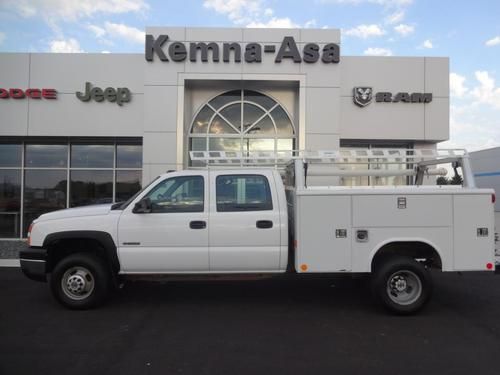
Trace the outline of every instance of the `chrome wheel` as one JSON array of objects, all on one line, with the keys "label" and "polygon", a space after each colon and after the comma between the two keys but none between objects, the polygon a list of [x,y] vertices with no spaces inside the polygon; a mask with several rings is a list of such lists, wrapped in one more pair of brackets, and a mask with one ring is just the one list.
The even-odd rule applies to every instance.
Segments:
[{"label": "chrome wheel", "polygon": [[93,291],[95,286],[95,282],[93,274],[86,268],[81,266],[76,266],[70,268],[66,271],[61,279],[61,286],[64,293],[67,297],[73,300],[82,300],[90,296]]},{"label": "chrome wheel", "polygon": [[420,297],[422,293],[422,283],[419,277],[414,272],[407,270],[401,270],[394,273],[388,278],[386,291],[390,299],[395,303],[401,305],[409,305],[417,301]]}]

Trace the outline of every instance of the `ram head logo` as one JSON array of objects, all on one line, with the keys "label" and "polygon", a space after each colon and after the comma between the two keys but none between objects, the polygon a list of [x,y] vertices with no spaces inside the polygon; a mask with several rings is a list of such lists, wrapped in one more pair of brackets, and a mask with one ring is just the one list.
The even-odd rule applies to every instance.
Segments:
[{"label": "ram head logo", "polygon": [[365,107],[366,106],[371,102],[372,98],[372,94],[373,92],[371,87],[355,87],[354,90],[353,99],[355,104],[361,107]]}]

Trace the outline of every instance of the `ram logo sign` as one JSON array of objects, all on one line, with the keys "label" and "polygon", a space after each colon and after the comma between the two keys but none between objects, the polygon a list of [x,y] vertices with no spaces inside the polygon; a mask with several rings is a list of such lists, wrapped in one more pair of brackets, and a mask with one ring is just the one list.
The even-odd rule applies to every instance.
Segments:
[{"label": "ram logo sign", "polygon": [[423,104],[432,102],[433,97],[433,93],[424,93],[416,92],[412,93],[404,92],[399,92],[395,94],[391,92],[378,92],[374,93],[372,87],[354,87],[353,92],[353,100],[355,104],[361,107],[365,107],[372,102],[373,97],[375,98],[375,102],[380,103],[423,103]]},{"label": "ram logo sign", "polygon": [[361,107],[364,107],[369,104],[372,100],[373,95],[373,91],[371,87],[356,87],[354,88],[354,92],[353,99],[355,104]]}]

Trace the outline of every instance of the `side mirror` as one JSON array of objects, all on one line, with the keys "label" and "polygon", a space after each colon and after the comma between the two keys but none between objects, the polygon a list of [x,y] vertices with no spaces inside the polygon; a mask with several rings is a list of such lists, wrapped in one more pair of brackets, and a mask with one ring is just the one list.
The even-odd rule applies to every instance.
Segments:
[{"label": "side mirror", "polygon": [[132,211],[134,213],[151,213],[152,211],[152,204],[150,198],[144,198],[135,204],[135,205]]}]

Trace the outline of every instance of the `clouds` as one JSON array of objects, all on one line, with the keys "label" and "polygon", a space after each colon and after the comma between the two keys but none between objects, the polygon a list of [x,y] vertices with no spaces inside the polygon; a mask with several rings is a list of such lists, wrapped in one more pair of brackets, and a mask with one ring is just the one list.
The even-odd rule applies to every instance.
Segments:
[{"label": "clouds", "polygon": [[202,3],[205,8],[210,9],[220,14],[227,16],[230,21],[239,26],[245,26],[251,28],[286,28],[315,27],[317,22],[313,19],[309,20],[302,24],[295,22],[289,17],[279,17],[275,16],[275,10],[265,6],[264,0],[206,0]]},{"label": "clouds", "polygon": [[256,19],[262,16],[269,16],[273,14],[273,10],[270,8],[263,9],[263,0],[204,0],[203,5],[206,9],[211,9],[220,14],[226,15],[231,21],[239,25],[247,23],[258,22]]},{"label": "clouds", "polygon": [[488,48],[489,47],[500,45],[500,36],[495,36],[495,37],[486,41],[485,44]]},{"label": "clouds", "polygon": [[497,87],[494,78],[490,76],[489,72],[485,71],[477,71],[474,73],[477,81],[479,82],[479,86],[476,86],[471,92],[472,97],[479,103],[489,105],[498,110],[500,110],[500,87]]},{"label": "clouds", "polygon": [[[90,31],[98,40],[107,44],[112,44],[107,38],[119,38],[135,43],[144,43],[144,32],[140,30],[122,23],[105,22],[103,26],[91,24],[86,25],[81,23],[84,19],[93,19],[99,16],[121,15],[126,13],[143,14],[150,8],[146,0],[39,0],[35,1],[27,0],[3,0],[0,6],[0,10],[17,15],[18,17],[30,19],[39,18],[48,25],[53,35],[42,41],[47,47],[50,52],[83,52],[79,42],[75,37],[66,34],[78,35],[74,28],[83,27]],[[73,27],[65,27],[71,23]]]},{"label": "clouds", "polygon": [[392,56],[393,54],[391,50],[390,49],[374,47],[370,47],[364,51],[364,55],[371,56]]},{"label": "clouds", "polygon": [[460,98],[464,96],[464,95],[467,91],[467,89],[464,85],[466,78],[456,73],[452,72],[449,77],[450,93],[452,96]]},{"label": "clouds", "polygon": [[0,32],[0,45],[2,45],[6,38],[6,34],[4,32]]},{"label": "clouds", "polygon": [[386,34],[385,30],[382,29],[379,25],[375,24],[365,25],[367,24],[362,24],[350,29],[343,30],[343,34],[349,36],[353,36],[358,38],[365,39],[382,36]]},{"label": "clouds", "polygon": [[424,41],[420,46],[420,48],[429,49],[433,49],[434,47],[434,46],[431,40],[429,39],[425,40]]},{"label": "clouds", "polygon": [[405,15],[405,11],[403,10],[399,10],[386,16],[384,21],[386,24],[390,24],[390,25],[399,23],[404,20]]},{"label": "clouds", "polygon": [[274,17],[265,22],[261,22],[253,21],[246,25],[246,27],[251,28],[295,28],[300,27],[298,24],[294,23],[291,19],[287,17],[283,18],[278,18]]},{"label": "clouds", "polygon": [[470,151],[500,146],[500,87],[497,86],[494,78],[490,72],[478,70],[474,72],[474,79],[471,83],[472,89],[466,86],[467,78],[464,76],[454,72],[450,73],[450,93],[451,97],[450,116],[450,132],[451,136],[450,141],[445,142],[442,147],[466,148]]},{"label": "clouds", "polygon": [[11,9],[20,16],[26,18],[40,16],[47,19],[58,20],[74,21],[81,18],[90,17],[99,14],[118,14],[132,12],[142,12],[149,9],[149,5],[143,0],[39,0],[35,1],[25,0],[3,0],[5,9]]},{"label": "clouds", "polygon": [[398,25],[394,27],[394,29],[399,35],[403,36],[403,37],[411,34],[415,31],[415,27],[411,25],[401,23],[401,24]]},{"label": "clouds", "polygon": [[104,28],[107,35],[124,39],[130,42],[135,43],[143,44],[145,39],[145,32],[136,28],[132,27],[126,25],[121,23],[117,23],[105,22]]},{"label": "clouds", "polygon": [[409,5],[413,3],[413,0],[321,0],[321,2],[325,3],[348,4],[356,5],[363,4],[374,4],[383,6],[388,7],[400,7]]},{"label": "clouds", "polygon": [[50,47],[50,52],[57,53],[79,53],[84,52],[80,47],[79,42],[72,38],[70,38],[66,40],[54,40],[49,43]]}]

